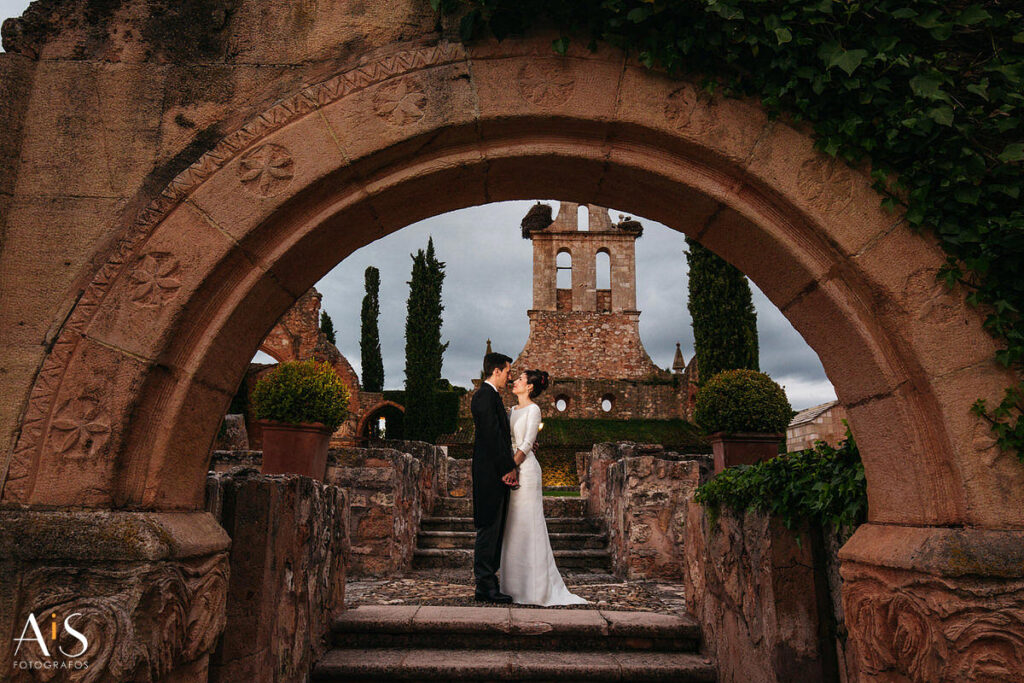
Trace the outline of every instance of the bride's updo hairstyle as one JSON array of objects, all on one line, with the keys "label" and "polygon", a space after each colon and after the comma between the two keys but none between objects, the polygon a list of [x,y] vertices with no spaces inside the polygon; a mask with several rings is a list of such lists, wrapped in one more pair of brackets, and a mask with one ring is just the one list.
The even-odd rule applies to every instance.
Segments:
[{"label": "bride's updo hairstyle", "polygon": [[529,395],[531,399],[540,395],[549,385],[549,376],[547,372],[539,370],[525,370],[527,382],[532,387]]}]

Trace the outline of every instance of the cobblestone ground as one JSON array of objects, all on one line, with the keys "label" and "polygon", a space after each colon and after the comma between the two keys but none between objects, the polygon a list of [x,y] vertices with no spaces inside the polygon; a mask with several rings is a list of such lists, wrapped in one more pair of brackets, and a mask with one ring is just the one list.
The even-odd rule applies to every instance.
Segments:
[{"label": "cobblestone ground", "polygon": [[[480,605],[473,600],[473,582],[469,571],[446,569],[413,570],[400,578],[351,580],[346,585],[346,605],[351,608],[360,605],[420,605],[465,606]],[[563,576],[570,591],[588,600],[590,604],[556,607],[550,609],[607,609],[656,612],[670,614],[685,614],[685,605],[682,582],[623,581],[605,573],[574,573],[564,572]]]}]

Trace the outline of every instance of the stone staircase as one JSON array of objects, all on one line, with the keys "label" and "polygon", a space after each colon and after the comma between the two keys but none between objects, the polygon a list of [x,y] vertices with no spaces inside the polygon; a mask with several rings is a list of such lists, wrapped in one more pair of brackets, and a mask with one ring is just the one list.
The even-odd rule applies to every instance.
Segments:
[{"label": "stone staircase", "polygon": [[[586,516],[586,499],[559,497],[545,497],[544,502],[545,517],[556,562],[559,569],[577,572],[610,572],[610,558],[607,535],[603,521]],[[414,569],[441,568],[471,569],[475,536],[472,514],[472,502],[470,498],[442,497],[435,504],[433,516],[422,518],[412,565]]]},{"label": "stone staircase", "polygon": [[700,633],[698,625],[689,617],[649,613],[580,609],[528,609],[500,607],[362,606],[337,614],[332,625],[332,647],[313,669],[313,681],[437,680],[482,681],[541,680],[576,681],[664,681],[712,683],[717,680],[714,662],[699,653]]}]

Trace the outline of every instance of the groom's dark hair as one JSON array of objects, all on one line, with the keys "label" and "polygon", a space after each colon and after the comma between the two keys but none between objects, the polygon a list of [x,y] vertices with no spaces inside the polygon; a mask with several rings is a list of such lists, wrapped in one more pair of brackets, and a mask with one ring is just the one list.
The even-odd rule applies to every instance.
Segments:
[{"label": "groom's dark hair", "polygon": [[483,364],[484,378],[489,378],[495,370],[503,368],[508,363],[512,362],[512,358],[500,353],[493,352],[485,355]]}]

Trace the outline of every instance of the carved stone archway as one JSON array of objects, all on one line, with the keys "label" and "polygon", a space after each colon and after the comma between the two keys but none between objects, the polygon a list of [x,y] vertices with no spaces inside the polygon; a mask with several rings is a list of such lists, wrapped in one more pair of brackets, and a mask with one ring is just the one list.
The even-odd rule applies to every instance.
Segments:
[{"label": "carved stone archway", "polygon": [[[422,22],[418,39],[361,49],[342,68],[318,61],[320,72],[241,126],[225,115],[219,141],[164,188],[125,228],[111,223],[112,248],[99,252],[82,236],[79,250],[93,260],[82,293],[60,291],[69,312],[48,322],[53,333],[37,371],[1,378],[6,395],[28,397],[12,424],[16,437],[0,472],[3,508],[30,512],[74,508],[190,512],[199,510],[216,425],[257,346],[280,315],[323,274],[355,249],[417,220],[473,204],[559,194],[573,202],[612,206],[665,223],[697,239],[746,272],[818,353],[858,436],[868,481],[870,518],[845,548],[848,606],[890,615],[925,593],[954,593],[982,620],[989,609],[1022,602],[1020,550],[1024,536],[1024,468],[995,448],[985,425],[968,410],[976,398],[998,399],[1014,377],[994,362],[995,345],[959,292],[946,293],[934,279],[945,258],[933,240],[913,234],[882,209],[867,175],[817,153],[807,132],[768,117],[756,103],[703,95],[694,82],[668,79],[609,49],[552,56],[549,35],[466,47],[437,35],[409,1],[406,15]],[[852,616],[851,637],[866,661],[885,662],[901,656],[871,638],[871,617]],[[38,220],[8,225],[16,239],[42,229]],[[985,638],[1021,638],[1020,626],[992,627]],[[201,516],[185,514],[172,523],[188,526]],[[959,655],[954,642],[941,655],[951,662]],[[926,615],[935,629],[943,628],[940,615]]]}]

